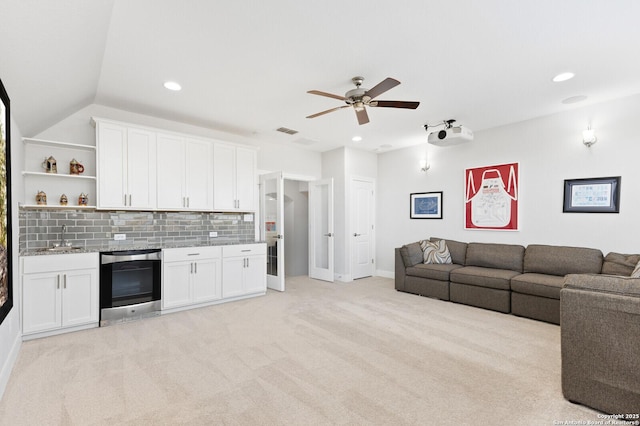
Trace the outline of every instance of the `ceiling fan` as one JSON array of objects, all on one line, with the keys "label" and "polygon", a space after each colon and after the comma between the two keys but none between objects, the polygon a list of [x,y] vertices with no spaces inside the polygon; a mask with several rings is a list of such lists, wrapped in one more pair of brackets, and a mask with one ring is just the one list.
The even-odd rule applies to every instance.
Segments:
[{"label": "ceiling fan", "polygon": [[392,78],[387,78],[372,88],[368,89],[361,87],[365,77],[357,76],[351,79],[357,88],[347,91],[344,96],[336,95],[316,90],[311,90],[306,93],[328,97],[344,101],[347,105],[334,108],[305,117],[308,118],[314,118],[341,109],[353,106],[360,126],[369,122],[369,118],[365,107],[385,107],[398,108],[415,109],[419,106],[419,102],[373,100],[378,96],[400,84],[400,82]]}]

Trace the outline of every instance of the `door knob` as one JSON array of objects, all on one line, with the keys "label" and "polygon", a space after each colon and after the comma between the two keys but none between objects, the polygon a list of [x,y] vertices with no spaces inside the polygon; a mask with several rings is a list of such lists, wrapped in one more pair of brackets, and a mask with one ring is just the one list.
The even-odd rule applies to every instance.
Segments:
[{"label": "door knob", "polygon": [[331,237],[333,236],[333,233],[326,233],[328,234],[324,234],[324,236]]}]

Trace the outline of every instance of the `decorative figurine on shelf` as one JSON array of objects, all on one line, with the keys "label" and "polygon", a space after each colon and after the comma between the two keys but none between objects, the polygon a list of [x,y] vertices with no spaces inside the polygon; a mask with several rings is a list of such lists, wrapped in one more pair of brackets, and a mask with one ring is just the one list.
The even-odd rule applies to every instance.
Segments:
[{"label": "decorative figurine on shelf", "polygon": [[65,206],[68,204],[68,199],[66,195],[64,194],[62,194],[60,198],[60,205]]},{"label": "decorative figurine on shelf", "polygon": [[36,195],[36,201],[37,205],[46,205],[47,203],[47,197],[46,193],[42,191],[38,191],[38,192]]},{"label": "decorative figurine on shelf", "polygon": [[42,166],[45,170],[46,173],[57,173],[57,163],[54,157],[50,156],[43,161]]},{"label": "decorative figurine on shelf", "polygon": [[84,171],[84,167],[82,164],[75,160],[75,158],[70,161],[70,174],[73,175],[79,175],[83,173]]},{"label": "decorative figurine on shelf", "polygon": [[81,206],[86,206],[88,203],[88,195],[84,193],[81,193],[78,199],[78,205]]}]

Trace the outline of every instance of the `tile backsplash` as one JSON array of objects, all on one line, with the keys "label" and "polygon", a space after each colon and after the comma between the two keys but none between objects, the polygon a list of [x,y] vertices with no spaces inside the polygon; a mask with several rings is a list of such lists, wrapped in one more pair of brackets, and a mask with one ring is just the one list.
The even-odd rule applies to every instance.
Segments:
[{"label": "tile backsplash", "polygon": [[[253,241],[255,237],[255,215],[251,213],[169,212],[114,212],[74,210],[34,210],[21,208],[19,217],[20,231],[20,251],[47,247],[60,242],[62,237],[62,226],[66,225],[65,240],[70,242],[75,246],[103,249],[126,248],[130,246],[182,243],[207,244],[213,239],[209,237],[209,231],[217,231],[217,241]],[[114,241],[114,234],[126,234],[126,241]]]}]

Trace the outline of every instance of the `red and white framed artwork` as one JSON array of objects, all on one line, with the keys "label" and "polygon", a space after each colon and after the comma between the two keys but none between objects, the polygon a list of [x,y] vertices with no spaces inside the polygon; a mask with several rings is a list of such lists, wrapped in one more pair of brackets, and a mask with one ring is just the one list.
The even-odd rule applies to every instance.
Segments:
[{"label": "red and white framed artwork", "polygon": [[465,176],[466,188],[465,195],[465,229],[510,230],[518,230],[519,167],[519,163],[504,164],[465,169]]}]

